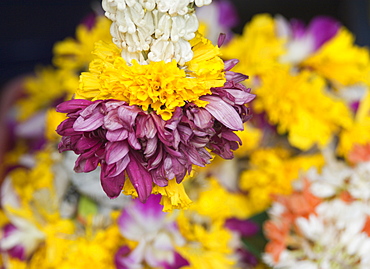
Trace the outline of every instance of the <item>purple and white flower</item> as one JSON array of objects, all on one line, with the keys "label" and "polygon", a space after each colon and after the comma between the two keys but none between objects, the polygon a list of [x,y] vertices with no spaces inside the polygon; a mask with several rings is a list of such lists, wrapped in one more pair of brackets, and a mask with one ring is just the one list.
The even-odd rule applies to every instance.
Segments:
[{"label": "purple and white flower", "polygon": [[277,26],[277,35],[287,39],[286,47],[287,51],[280,59],[283,62],[288,62],[296,64],[302,61],[310,55],[321,48],[323,45],[336,35],[341,25],[339,22],[332,18],[327,16],[319,16],[314,18],[307,27],[305,25],[301,20],[294,19],[289,23],[286,19],[280,16],[276,18]]},{"label": "purple and white flower", "polygon": [[115,255],[115,264],[118,269],[131,269],[142,268],[145,263],[152,268],[178,268],[188,264],[186,260],[179,255],[175,250],[175,246],[180,246],[184,244],[185,240],[178,230],[176,222],[166,213],[162,212],[163,206],[159,204],[161,198],[160,195],[151,195],[145,204],[133,200],[132,204],[126,207],[118,219],[118,224],[122,235],[127,239],[138,242],[137,246],[133,250],[126,246],[122,246]]}]

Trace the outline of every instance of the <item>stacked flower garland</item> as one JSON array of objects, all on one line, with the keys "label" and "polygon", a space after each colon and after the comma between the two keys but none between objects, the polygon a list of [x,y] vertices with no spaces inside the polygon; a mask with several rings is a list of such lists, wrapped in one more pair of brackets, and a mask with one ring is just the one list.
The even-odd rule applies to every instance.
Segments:
[{"label": "stacked flower garland", "polygon": [[6,177],[1,190],[0,235],[0,266],[7,268],[197,268],[367,268],[369,262],[366,254],[369,247],[368,170],[370,140],[369,51],[355,45],[353,35],[338,22],[328,17],[316,17],[307,26],[298,20],[288,21],[280,16],[256,15],[245,27],[242,35],[232,34],[231,29],[237,22],[235,11],[229,1],[186,0],[169,2],[164,0],[135,1],[102,0],[105,16],[90,16],[76,29],[76,36],[54,44],[53,67],[38,68],[24,83],[24,95],[10,113],[9,130],[15,139],[5,159]]}]

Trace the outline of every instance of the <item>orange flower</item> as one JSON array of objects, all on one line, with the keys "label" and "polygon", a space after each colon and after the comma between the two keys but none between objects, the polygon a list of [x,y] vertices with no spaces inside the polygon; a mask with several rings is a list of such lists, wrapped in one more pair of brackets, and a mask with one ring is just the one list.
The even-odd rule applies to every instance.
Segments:
[{"label": "orange flower", "polygon": [[356,144],[350,152],[348,158],[348,159],[351,163],[356,164],[360,162],[370,161],[370,145],[369,143],[364,145]]}]

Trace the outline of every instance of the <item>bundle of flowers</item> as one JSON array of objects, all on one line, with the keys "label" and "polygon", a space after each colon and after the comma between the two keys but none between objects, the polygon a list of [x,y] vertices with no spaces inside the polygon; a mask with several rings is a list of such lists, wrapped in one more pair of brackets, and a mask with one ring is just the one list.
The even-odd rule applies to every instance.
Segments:
[{"label": "bundle of flowers", "polygon": [[[24,94],[11,112],[9,126],[12,150],[6,153],[4,166],[6,174],[1,193],[0,228],[0,268],[206,268],[294,268],[367,267],[368,233],[367,185],[370,135],[368,80],[369,50],[355,45],[353,35],[337,21],[328,17],[316,17],[307,25],[298,20],[288,21],[281,16],[257,15],[246,25],[241,35],[232,33],[230,28],[237,25],[236,13],[229,1],[188,0],[184,1],[103,0],[100,15],[88,16],[77,28],[75,37],[54,44],[53,66],[36,69],[35,76],[26,78],[23,85]],[[263,232],[269,241],[265,249],[266,240],[259,228],[266,221]],[[322,153],[332,147],[331,158]]]}]

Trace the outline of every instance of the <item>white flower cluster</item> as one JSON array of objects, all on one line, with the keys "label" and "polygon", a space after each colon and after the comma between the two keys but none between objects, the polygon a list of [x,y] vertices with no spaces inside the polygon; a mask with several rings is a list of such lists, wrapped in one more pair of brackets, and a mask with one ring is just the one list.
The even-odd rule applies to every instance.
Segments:
[{"label": "white flower cluster", "polygon": [[318,173],[315,169],[309,171],[308,176],[312,182],[311,187],[311,192],[316,196],[322,198],[329,198],[339,194],[344,190],[348,191],[351,197],[365,201],[370,202],[370,162],[362,162],[353,167],[346,166],[344,163],[338,162],[332,160],[323,168],[322,173]]},{"label": "white flower cluster", "polygon": [[162,61],[169,62],[175,59],[179,65],[183,65],[188,61],[192,59],[193,55],[189,41],[195,37],[199,24],[192,5],[201,6],[210,4],[212,0],[103,0],[102,4],[106,16],[112,21],[111,30],[113,41],[118,47],[122,49],[122,57],[128,62],[134,59],[143,64],[153,61]]},{"label": "white flower cluster", "polygon": [[370,238],[367,233],[363,231],[369,211],[369,207],[361,202],[357,201],[352,203],[348,203],[338,199],[326,201],[317,206],[315,214],[310,214],[309,218],[300,217],[295,219],[295,224],[298,231],[295,233],[296,247],[292,249],[286,249],[282,251],[278,262],[273,261],[271,254],[264,254],[264,261],[276,268],[306,269],[329,268],[357,268],[361,269],[370,268],[370,257],[368,254],[370,251]]},{"label": "white flower cluster", "polygon": [[[266,251],[263,260],[274,268],[310,269],[321,268],[357,268],[361,269],[370,268],[370,236],[369,232],[370,218],[370,162],[363,162],[351,167],[342,162],[337,161],[333,158],[327,158],[327,163],[320,173],[313,169],[306,174],[305,178],[309,180],[309,192],[322,200],[307,217],[296,216],[288,226],[289,231],[284,239],[287,244],[279,255],[279,259],[275,260],[272,253]],[[284,223],[288,223],[289,209],[283,204],[275,201],[269,211],[269,215],[272,222],[279,227]],[[298,181],[294,188],[299,194],[302,189],[302,182]],[[308,195],[303,192],[301,197]],[[280,230],[287,231],[285,227]]]}]

